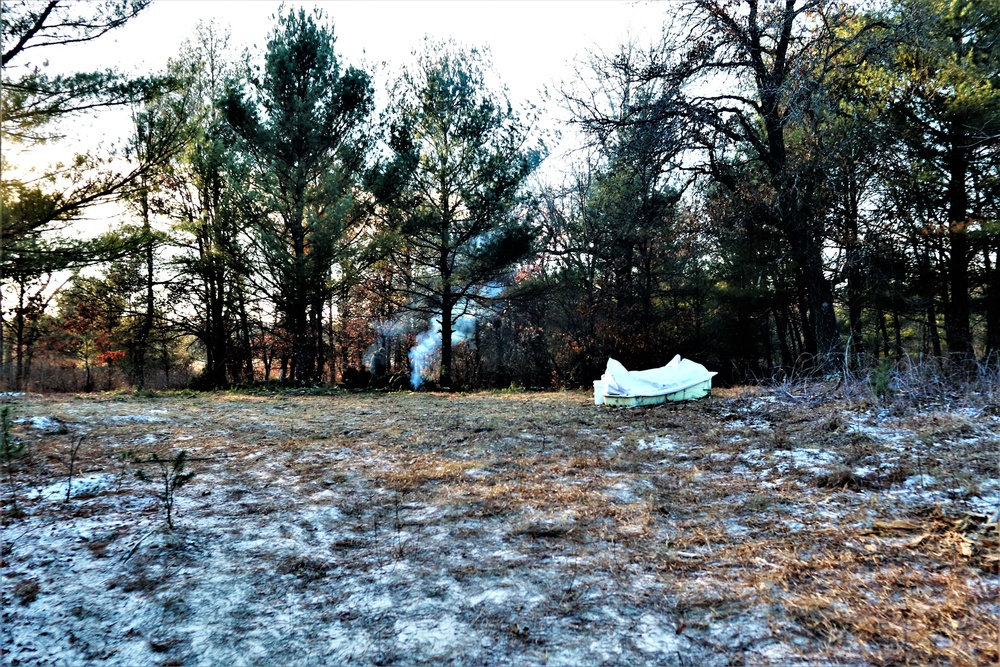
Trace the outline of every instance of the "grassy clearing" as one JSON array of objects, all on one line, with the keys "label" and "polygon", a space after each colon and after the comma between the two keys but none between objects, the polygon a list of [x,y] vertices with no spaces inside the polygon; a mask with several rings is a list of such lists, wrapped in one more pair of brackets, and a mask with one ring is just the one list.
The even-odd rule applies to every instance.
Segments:
[{"label": "grassy clearing", "polygon": [[[886,664],[982,665],[997,660],[998,624],[997,464],[1000,421],[983,406],[938,404],[932,409],[867,400],[855,393],[820,385],[777,390],[727,389],[704,401],[627,410],[596,408],[584,393],[375,394],[246,396],[219,394],[17,397],[15,429],[29,450],[12,468],[24,516],[4,522],[4,642],[9,660],[59,660],[67,664],[202,664],[237,658],[236,664],[355,662],[359,664]],[[135,481],[123,453],[169,455],[185,449],[195,478],[176,494],[175,531],[166,531],[152,488]],[[64,453],[84,435],[75,463],[82,492],[67,502],[50,490],[67,476]],[[65,631],[40,635],[55,622]]]}]

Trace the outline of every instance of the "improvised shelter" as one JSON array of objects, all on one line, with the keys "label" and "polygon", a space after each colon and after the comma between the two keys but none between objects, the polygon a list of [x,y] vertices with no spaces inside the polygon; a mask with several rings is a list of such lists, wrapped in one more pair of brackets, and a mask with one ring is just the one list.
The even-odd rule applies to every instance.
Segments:
[{"label": "improvised shelter", "polygon": [[616,359],[609,359],[605,372],[600,379],[594,382],[594,399],[596,405],[606,404],[611,406],[630,407],[659,404],[668,401],[693,400],[710,395],[712,378],[717,373],[709,371],[702,365],[677,355],[663,367],[639,371],[629,371]]}]

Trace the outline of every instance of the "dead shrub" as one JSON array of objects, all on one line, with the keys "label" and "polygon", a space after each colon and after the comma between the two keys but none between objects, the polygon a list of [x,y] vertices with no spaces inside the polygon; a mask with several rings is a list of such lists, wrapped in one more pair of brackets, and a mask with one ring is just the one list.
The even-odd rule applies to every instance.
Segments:
[{"label": "dead shrub", "polygon": [[907,463],[901,463],[889,469],[887,473],[880,476],[880,480],[885,487],[889,487],[900,484],[910,477],[914,475],[915,471],[913,467]]},{"label": "dead shrub", "polygon": [[759,513],[764,512],[770,509],[774,506],[775,502],[772,496],[765,494],[753,494],[742,504],[742,510],[753,513]]},{"label": "dead shrub", "polygon": [[354,537],[345,537],[334,541],[331,545],[331,549],[335,551],[342,551],[360,549],[365,547],[369,544],[366,540]]},{"label": "dead shrub", "polygon": [[148,643],[151,650],[155,653],[162,653],[169,652],[170,650],[183,643],[181,639],[177,637],[172,637],[161,641],[151,640]]},{"label": "dead shrub", "polygon": [[122,591],[128,593],[135,592],[146,593],[150,593],[154,592],[160,588],[166,583],[167,579],[162,573],[153,573],[143,570],[136,575],[125,580],[121,587]]},{"label": "dead shrub", "polygon": [[787,428],[784,424],[776,424],[770,433],[770,438],[769,447],[775,450],[791,450],[794,444]]},{"label": "dead shrub", "polygon": [[37,581],[29,578],[20,581],[15,584],[13,588],[14,597],[18,600],[19,604],[25,606],[29,605],[36,600],[40,591],[40,587]]},{"label": "dead shrub", "polygon": [[280,575],[292,575],[304,582],[310,582],[325,578],[332,566],[329,562],[307,556],[291,555],[282,559],[275,564],[274,571]]},{"label": "dead shrub", "polygon": [[854,432],[849,435],[846,443],[843,448],[843,462],[845,466],[851,466],[859,464],[869,459],[878,455],[879,449],[876,443],[869,435],[858,432]]},{"label": "dead shrub", "polygon": [[857,475],[853,470],[845,466],[839,466],[827,473],[817,476],[815,482],[819,488],[835,489],[866,490],[877,489],[880,485],[877,480],[870,479],[866,477]]},{"label": "dead shrub", "polygon": [[117,537],[117,534],[105,539],[91,540],[85,543],[86,548],[92,553],[95,558],[104,558],[108,556],[107,550],[110,545]]},{"label": "dead shrub", "polygon": [[838,414],[834,414],[823,421],[821,428],[822,430],[830,432],[839,432],[845,429],[846,425],[842,417]]},{"label": "dead shrub", "polygon": [[579,526],[569,523],[563,523],[542,521],[531,523],[514,531],[514,534],[527,536],[533,539],[548,538],[560,538],[569,536],[577,530]]},{"label": "dead shrub", "polygon": [[382,482],[385,487],[401,493],[415,491],[434,482],[454,482],[461,479],[464,475],[465,471],[475,466],[475,462],[465,461],[451,461],[428,455],[422,455],[413,457],[403,462],[401,467],[383,475]]}]

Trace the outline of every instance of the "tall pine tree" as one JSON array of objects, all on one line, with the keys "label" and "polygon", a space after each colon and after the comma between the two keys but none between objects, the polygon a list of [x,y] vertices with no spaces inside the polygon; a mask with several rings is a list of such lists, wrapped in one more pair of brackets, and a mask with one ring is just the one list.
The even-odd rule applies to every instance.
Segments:
[{"label": "tall pine tree", "polygon": [[319,9],[309,13],[302,8],[280,15],[267,47],[263,71],[257,76],[250,76],[242,91],[234,91],[226,101],[227,117],[254,165],[253,189],[263,212],[255,222],[257,249],[266,269],[268,290],[290,339],[292,355],[291,380],[310,383],[320,379],[324,364],[323,307],[332,292],[332,268],[345,251],[341,240],[355,210],[355,185],[365,160],[367,141],[363,126],[372,109],[373,95],[368,74],[352,67],[343,69],[336,54],[333,30]]},{"label": "tall pine tree", "polygon": [[498,280],[532,250],[532,233],[519,214],[525,181],[538,162],[538,153],[527,149],[528,127],[520,121],[503,92],[490,89],[487,81],[488,63],[480,52],[461,48],[453,42],[439,43],[428,41],[393,87],[391,114],[393,167],[385,172],[398,181],[397,190],[390,183],[378,191],[392,194],[384,202],[396,236],[393,255],[400,270],[406,274],[405,287],[411,308],[440,321],[441,351],[440,385],[452,386],[452,335],[458,319],[476,303],[487,304],[500,294]]}]

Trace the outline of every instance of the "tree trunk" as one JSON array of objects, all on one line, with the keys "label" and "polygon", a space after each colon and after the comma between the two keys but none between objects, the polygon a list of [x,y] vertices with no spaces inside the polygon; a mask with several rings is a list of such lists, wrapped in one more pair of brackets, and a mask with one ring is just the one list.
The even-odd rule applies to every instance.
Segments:
[{"label": "tree trunk", "polygon": [[893,323],[895,347],[894,349],[896,360],[902,359],[904,355],[901,328],[901,319],[898,307],[893,307]]},{"label": "tree trunk", "polygon": [[808,351],[816,357],[815,366],[820,369],[830,369],[834,367],[840,350],[838,329],[835,311],[832,287],[824,272],[821,247],[814,241],[802,221],[792,221],[787,225],[792,251],[792,258],[799,264],[803,283],[805,302],[808,307],[808,330],[813,334],[807,338]]},{"label": "tree trunk", "polygon": [[454,304],[450,285],[446,282],[442,290],[441,345],[441,368],[439,381],[442,389],[450,390],[452,379],[452,316]]},{"label": "tree trunk", "polygon": [[14,332],[15,338],[13,347],[16,354],[16,363],[14,385],[14,391],[21,391],[23,387],[24,373],[24,340],[25,318],[25,305],[24,301],[26,286],[23,278],[18,278],[18,305],[15,311],[15,328]]},{"label": "tree trunk", "polygon": [[933,292],[925,296],[925,304],[927,335],[931,344],[931,349],[932,355],[936,358],[942,357],[942,350],[940,336],[937,323],[938,315]]},{"label": "tree trunk", "polygon": [[145,309],[135,347],[133,378],[133,385],[140,390],[145,387],[146,365],[147,350],[149,345],[149,337],[152,330],[155,309],[153,241],[149,216],[149,208],[148,193],[144,178],[141,190],[141,209],[143,221],[143,233],[145,237],[144,254],[146,272],[145,276]]},{"label": "tree trunk", "polygon": [[800,354],[804,353],[813,357],[812,365],[815,366],[815,358],[817,354],[817,348],[814,325],[814,319],[811,310],[811,301],[809,291],[804,278],[800,270],[798,280],[798,307],[799,315],[798,320],[800,327],[802,343]]},{"label": "tree trunk", "polygon": [[292,345],[290,370],[288,378],[294,381],[304,381],[308,379],[308,363],[310,352],[310,346],[308,340],[308,328],[306,318],[306,307],[301,297],[302,285],[296,285],[291,288],[294,294],[289,304],[289,312],[287,313],[288,327]]},{"label": "tree trunk", "polygon": [[210,328],[209,332],[211,353],[209,357],[209,366],[206,370],[207,379],[211,387],[219,389],[228,387],[227,370],[229,363],[229,339],[226,315],[221,290],[217,283],[215,287],[210,308]]},{"label": "tree trunk", "polygon": [[323,327],[323,300],[318,298],[313,302],[310,312],[310,334],[313,345],[314,369],[313,374],[313,378],[318,381],[322,382],[326,363],[326,358]]},{"label": "tree trunk", "polygon": [[285,286],[290,294],[286,315],[292,344],[292,353],[291,380],[306,382],[313,380],[313,347],[310,339],[309,312],[309,290],[307,270],[305,208],[305,175],[296,172],[293,177],[291,192],[294,202],[287,225],[292,244],[292,260],[291,284]]},{"label": "tree trunk", "polygon": [[992,361],[991,356],[1000,353],[1000,268],[992,261],[991,254],[994,250],[987,243],[983,250],[986,279],[986,357]]},{"label": "tree trunk", "polygon": [[790,368],[793,363],[793,355],[789,343],[788,319],[786,313],[786,306],[781,304],[773,310],[773,314],[781,358],[781,366],[786,369]]},{"label": "tree trunk", "polygon": [[770,174],[770,180],[776,195],[776,223],[788,242],[792,259],[798,264],[805,293],[805,302],[808,307],[808,328],[813,336],[807,336],[808,351],[815,357],[814,365],[820,369],[832,368],[839,350],[839,337],[831,285],[825,274],[822,256],[822,240],[812,231],[808,208],[803,206],[797,180],[789,171],[784,132],[784,118],[780,111],[776,90],[761,92],[767,138],[767,153],[762,156]]},{"label": "tree trunk", "polygon": [[859,208],[857,183],[852,170],[847,182],[845,226],[847,233],[846,262],[848,315],[850,334],[850,342],[847,363],[849,369],[856,371],[863,367],[865,353],[863,325],[864,287],[864,272],[862,243],[859,232]]},{"label": "tree trunk", "polygon": [[[255,378],[254,369],[252,335],[249,316],[247,312],[246,301],[243,285],[241,283],[236,294],[240,331],[239,330],[240,351],[239,365],[242,370],[242,380],[249,382],[253,382]],[[268,367],[268,379],[269,381],[270,366]]]},{"label": "tree trunk", "polygon": [[918,291],[923,297],[923,305],[926,321],[927,339],[930,343],[932,353],[935,358],[942,358],[942,349],[938,321],[938,313],[936,297],[936,282],[931,266],[931,249],[929,241],[925,239],[923,243],[915,247],[914,252],[917,258],[917,267],[918,273],[917,277]]},{"label": "tree trunk", "polygon": [[204,279],[204,300],[206,308],[205,335],[207,362],[204,374],[205,384],[210,387],[219,389],[228,387],[227,369],[230,362],[230,342],[228,320],[226,309],[226,280],[225,269],[220,267],[218,258],[212,257],[207,249],[218,247],[209,238],[205,229],[206,238],[203,243],[199,243],[202,261],[208,263]]},{"label": "tree trunk", "polygon": [[889,358],[890,354],[890,343],[888,331],[885,319],[886,316],[883,310],[879,309],[877,316],[878,324],[881,335],[883,345],[882,349],[884,358]]},{"label": "tree trunk", "polygon": [[950,297],[948,304],[948,327],[946,333],[949,355],[959,360],[969,360],[973,354],[973,345],[970,322],[971,312],[969,289],[969,242],[967,234],[969,197],[966,187],[969,164],[964,127],[960,120],[952,123],[949,135],[949,151],[947,161],[949,176],[948,194],[949,198],[948,223],[948,235],[950,250],[948,265],[948,277]]},{"label": "tree trunk", "polygon": [[[0,288],[0,386],[7,388],[9,384],[9,356],[7,352],[6,327],[6,321],[3,314],[3,290]],[[2,266],[3,260],[3,244],[0,242],[0,266]],[[5,277],[0,270],[0,287],[2,287]]]}]

